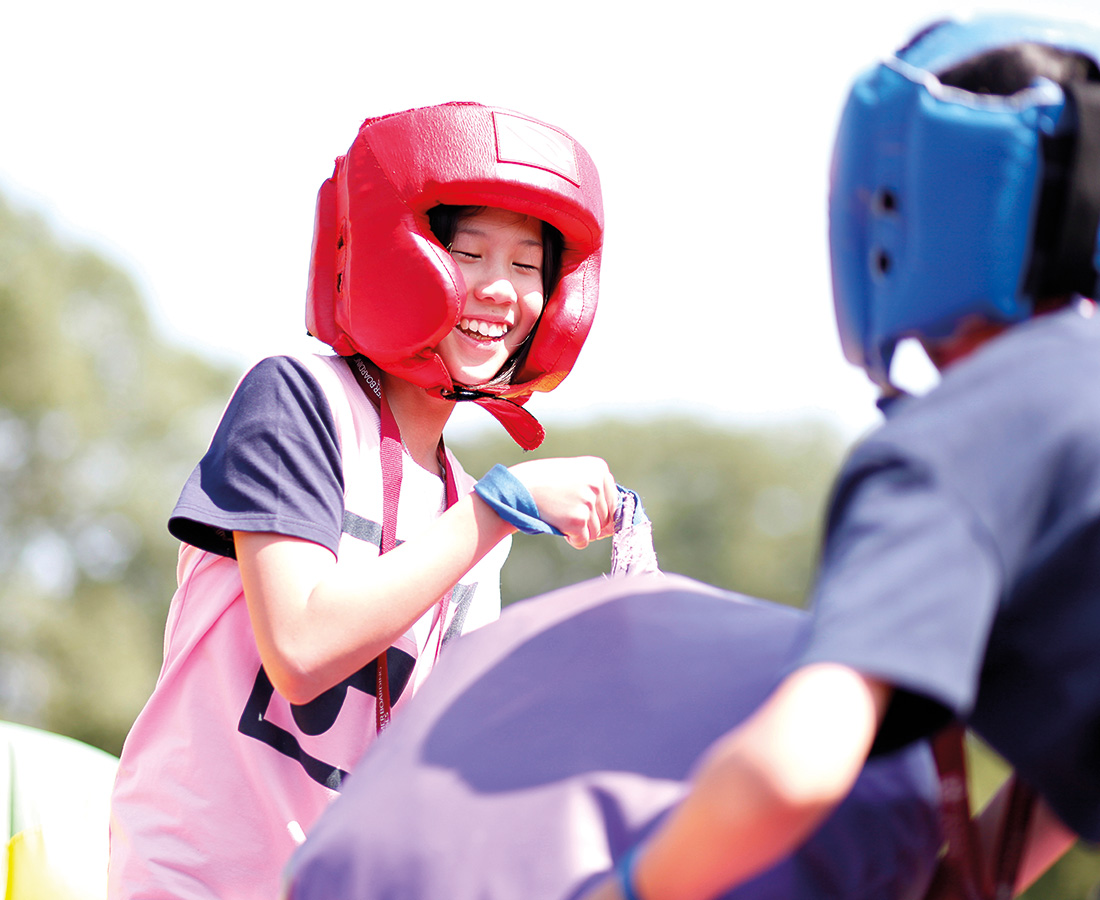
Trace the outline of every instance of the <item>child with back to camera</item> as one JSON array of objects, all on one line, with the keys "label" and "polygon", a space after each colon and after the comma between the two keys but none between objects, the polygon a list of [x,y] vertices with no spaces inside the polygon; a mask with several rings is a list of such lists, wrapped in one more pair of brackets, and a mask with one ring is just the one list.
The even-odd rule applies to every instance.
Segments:
[{"label": "child with back to camera", "polygon": [[[585,896],[606,900],[700,900],[720,895],[800,844],[847,793],[868,754],[886,752],[957,721],[967,724],[1005,758],[1039,798],[1030,818],[1017,820],[1027,840],[1021,866],[1003,882],[1004,896],[1027,885],[1079,837],[1100,840],[1100,391],[1100,317],[1095,316],[1100,193],[1100,34],[1083,26],[1013,16],[992,16],[932,26],[855,83],[839,128],[832,170],[830,228],[835,303],[843,348],[884,390],[886,422],[853,450],[836,482],[813,602],[814,628],[790,673],[750,719],[715,742],[698,764],[690,793],[652,836],[618,861],[616,872]],[[904,337],[919,337],[944,377],[936,389],[917,399],[899,396],[890,383],[890,356]],[[1002,805],[998,798],[981,816],[981,847],[990,848]],[[956,896],[951,885],[937,882],[929,896]],[[984,882],[996,861],[985,859]]]},{"label": "child with back to camera", "polygon": [[534,460],[495,470],[475,485],[444,446],[441,434],[457,400],[470,400],[492,412],[526,450],[540,444],[543,430],[522,405],[535,390],[550,391],[568,374],[588,333],[596,307],[603,215],[598,176],[589,155],[564,132],[520,114],[469,103],[452,103],[369,119],[319,192],[306,319],[310,333],[332,347],[337,355],[267,358],[250,371],[236,388],[207,453],[188,480],[169,524],[181,542],[177,593],[168,612],[164,664],[154,692],[126,740],[112,802],[110,897],[272,898],[285,862],[397,705],[421,685],[445,641],[494,619],[500,611],[499,574],[513,532],[535,517],[579,547],[611,533],[618,494],[605,462],[592,458]]}]

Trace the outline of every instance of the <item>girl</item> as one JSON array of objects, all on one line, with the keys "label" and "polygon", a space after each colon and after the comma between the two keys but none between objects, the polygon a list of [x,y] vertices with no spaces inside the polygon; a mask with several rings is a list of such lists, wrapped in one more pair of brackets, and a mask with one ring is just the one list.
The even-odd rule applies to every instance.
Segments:
[{"label": "girl", "polygon": [[531,461],[496,471],[475,486],[441,442],[443,427],[459,399],[484,405],[529,450],[541,441],[541,427],[521,406],[534,390],[551,390],[569,373],[595,311],[603,211],[596,171],[585,151],[562,132],[523,116],[474,104],[447,104],[368,120],[319,193],[306,319],[309,330],[338,355],[266,359],[246,375],[229,403],[209,450],[185,486],[169,527],[182,542],[176,595],[169,610],[162,675],[125,744],[112,805],[110,897],[243,898],[276,896],[282,866],[396,706],[420,686],[446,640],[494,619],[499,611],[498,577],[512,531],[533,516],[579,547],[612,532],[617,490],[605,463],[593,458]]}]

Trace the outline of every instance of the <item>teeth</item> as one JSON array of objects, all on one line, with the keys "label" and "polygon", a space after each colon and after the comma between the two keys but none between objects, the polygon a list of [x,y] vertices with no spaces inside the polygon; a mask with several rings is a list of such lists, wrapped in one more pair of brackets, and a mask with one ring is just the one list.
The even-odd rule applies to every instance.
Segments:
[{"label": "teeth", "polygon": [[501,323],[494,323],[466,318],[462,318],[459,323],[459,328],[469,335],[491,340],[503,337],[509,331],[509,326]]}]

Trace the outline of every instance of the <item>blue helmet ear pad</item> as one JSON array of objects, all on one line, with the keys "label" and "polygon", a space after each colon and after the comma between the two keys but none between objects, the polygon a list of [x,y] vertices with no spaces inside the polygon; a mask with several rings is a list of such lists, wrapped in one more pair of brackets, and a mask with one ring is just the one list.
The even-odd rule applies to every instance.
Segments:
[{"label": "blue helmet ear pad", "polygon": [[[1017,22],[997,21],[976,26],[951,23],[927,29],[891,60],[868,71],[853,87],[837,133],[830,193],[830,238],[837,319],[845,355],[881,383],[886,383],[893,347],[905,336],[939,337],[950,333],[961,318],[973,313],[1009,323],[1031,315],[1035,299],[1079,293],[1094,297],[1097,290],[1097,234],[1100,223],[1100,84],[1072,81],[1064,87],[1042,78],[1012,95],[978,94],[943,84],[935,74],[989,51],[1036,41],[1050,33],[1020,35]],[[1084,58],[1094,78],[1097,47],[1049,42]]]},{"label": "blue helmet ear pad", "polygon": [[1051,82],[1035,88],[1023,102],[1006,103],[1007,98],[986,98],[975,104],[964,91],[944,89],[935,78],[896,59],[873,69],[855,84],[843,113],[835,144],[830,195],[830,240],[834,293],[842,345],[850,361],[866,368],[875,380],[886,383],[892,347],[906,335],[943,336],[965,315],[978,312],[996,320],[1015,321],[1029,316],[1032,306],[1021,290],[1030,256],[1033,210],[1040,193],[1040,136],[1043,123],[1060,113],[1065,95]]},{"label": "blue helmet ear pad", "polygon": [[1078,293],[1093,297],[1097,291],[1097,234],[1100,217],[1100,84],[1100,31],[1089,25],[1009,13],[983,16],[967,21],[940,20],[921,30],[895,55],[910,65],[935,73],[942,83],[962,85],[972,90],[988,89],[993,78],[997,94],[1007,95],[1028,88],[1029,73],[1040,73],[1060,85],[1067,96],[1064,110],[1053,130],[1045,128],[1041,139],[1042,163],[1042,186],[1035,217],[1032,257],[1023,292],[1036,299]]}]

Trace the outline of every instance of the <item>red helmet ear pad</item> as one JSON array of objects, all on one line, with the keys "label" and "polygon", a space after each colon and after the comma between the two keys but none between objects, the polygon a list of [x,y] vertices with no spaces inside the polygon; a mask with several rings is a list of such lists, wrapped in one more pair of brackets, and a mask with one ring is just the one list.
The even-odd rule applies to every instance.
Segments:
[{"label": "red helmet ear pad", "polygon": [[454,261],[429,230],[427,211],[440,204],[500,207],[539,218],[557,228],[564,237],[561,277],[544,310],[522,371],[504,393],[522,402],[533,390],[551,390],[568,374],[589,331],[596,308],[603,214],[598,175],[589,155],[565,133],[528,117],[475,104],[453,103],[366,120],[348,153],[337,160],[334,175],[322,185],[318,198],[306,317],[308,330],[341,354],[362,353],[387,371],[427,388],[452,388],[451,379],[433,349],[458,322],[467,291]]},{"label": "red helmet ear pad", "polygon": [[504,396],[528,398],[533,391],[550,391],[559,385],[570,372],[590,331],[597,304],[601,253],[598,249],[577,260],[570,260],[570,250],[567,244],[562,265],[563,274],[546,306],[522,369]]}]

